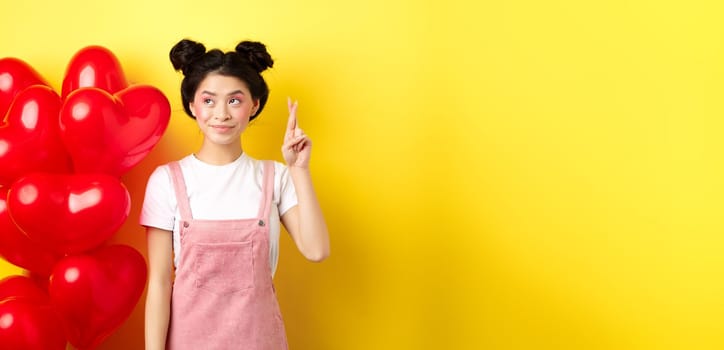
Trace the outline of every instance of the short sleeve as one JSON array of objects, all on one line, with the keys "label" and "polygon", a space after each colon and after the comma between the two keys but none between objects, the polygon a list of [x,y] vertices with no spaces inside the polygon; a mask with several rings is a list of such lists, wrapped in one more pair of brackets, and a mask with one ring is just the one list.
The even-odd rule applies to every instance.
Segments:
[{"label": "short sleeve", "polygon": [[172,231],[174,227],[175,201],[175,195],[173,192],[168,166],[158,166],[151,175],[147,183],[144,200],[140,217],[140,224],[144,226],[157,228],[169,231]]},{"label": "short sleeve", "polygon": [[276,172],[280,174],[279,179],[279,191],[280,195],[279,200],[278,209],[280,217],[284,215],[288,210],[297,205],[297,197],[294,185],[289,172],[288,167],[275,161]]}]

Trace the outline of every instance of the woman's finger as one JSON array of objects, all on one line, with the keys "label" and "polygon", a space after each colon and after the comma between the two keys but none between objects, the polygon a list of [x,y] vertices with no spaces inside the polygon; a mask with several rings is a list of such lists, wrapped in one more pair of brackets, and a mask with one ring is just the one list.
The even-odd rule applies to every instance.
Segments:
[{"label": "woman's finger", "polygon": [[294,132],[297,126],[296,113],[297,105],[298,105],[296,101],[293,103],[291,102],[291,98],[288,97],[288,104],[289,116],[287,126],[287,132],[291,132],[294,136]]}]

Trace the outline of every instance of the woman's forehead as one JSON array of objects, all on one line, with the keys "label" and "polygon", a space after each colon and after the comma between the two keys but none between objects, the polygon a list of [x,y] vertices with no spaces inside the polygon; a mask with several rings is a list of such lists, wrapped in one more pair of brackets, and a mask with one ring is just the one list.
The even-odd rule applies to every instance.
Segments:
[{"label": "woman's forehead", "polygon": [[197,93],[205,92],[217,95],[224,95],[239,91],[245,94],[249,93],[246,83],[241,80],[237,77],[213,73],[208,75],[202,80],[197,89]]}]

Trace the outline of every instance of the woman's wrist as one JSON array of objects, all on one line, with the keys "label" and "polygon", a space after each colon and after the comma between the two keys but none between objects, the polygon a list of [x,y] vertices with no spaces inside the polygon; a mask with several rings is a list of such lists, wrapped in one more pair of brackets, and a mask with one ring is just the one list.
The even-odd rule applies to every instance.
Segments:
[{"label": "woman's wrist", "polygon": [[309,177],[310,175],[310,169],[307,167],[296,166],[290,165],[288,168],[291,176],[294,177],[301,177],[299,176],[305,177]]}]

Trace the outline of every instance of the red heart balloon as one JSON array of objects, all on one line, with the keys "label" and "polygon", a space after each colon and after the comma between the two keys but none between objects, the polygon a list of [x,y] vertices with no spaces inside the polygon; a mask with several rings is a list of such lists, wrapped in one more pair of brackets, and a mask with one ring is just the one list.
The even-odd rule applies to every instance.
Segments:
[{"label": "red heart balloon", "polygon": [[62,328],[58,326],[61,322],[57,314],[50,304],[49,296],[38,287],[28,277],[14,276],[0,281],[0,343],[3,349],[44,350],[66,350],[66,339]]},{"label": "red heart balloon", "polygon": [[60,117],[61,136],[73,160],[75,172],[100,172],[120,176],[137,164],[148,154],[160,139],[168,124],[170,116],[170,105],[166,97],[160,90],[148,85],[134,85],[113,95],[96,88],[79,89],[68,96],[61,110]]},{"label": "red heart balloon", "polygon": [[130,197],[126,188],[118,178],[105,174],[85,174],[59,175],[43,173],[34,173],[20,179],[13,184],[8,195],[8,206],[12,219],[21,230],[33,240],[47,243],[54,251],[71,254],[85,251],[100,245],[112,236],[130,214]]},{"label": "red heart balloon", "polygon": [[10,276],[0,280],[0,301],[1,301],[11,298],[20,298],[39,303],[45,303],[49,302],[49,295],[32,279],[25,276],[19,276]]},{"label": "red heart balloon", "polygon": [[130,169],[141,161],[153,148],[159,142],[169,123],[171,113],[169,101],[160,90],[152,86],[139,84],[120,91],[115,95],[122,103],[130,121],[121,127],[129,134],[128,130],[135,130],[134,136],[128,134],[122,144],[122,148],[128,150],[121,164],[122,169]]},{"label": "red heart balloon", "polygon": [[62,142],[59,131],[59,114],[61,106],[61,101],[59,97],[49,86],[35,85],[25,89],[17,95],[7,115],[5,124],[0,124],[0,184],[9,185],[20,177],[28,173],[37,171],[59,173],[71,173],[71,163],[70,158]]},{"label": "red heart balloon", "polygon": [[49,85],[32,67],[25,62],[16,58],[8,57],[0,59],[0,116],[4,116],[7,112],[12,102],[17,94],[24,89],[32,85]]},{"label": "red heart balloon", "polygon": [[[40,287],[43,291],[47,292],[48,288],[49,280],[50,275],[45,275],[33,272],[34,271],[26,271],[28,272],[24,275],[26,276],[36,283],[38,287]],[[59,258],[62,259],[62,256]]]},{"label": "red heart balloon", "polygon": [[129,86],[118,60],[112,52],[106,48],[101,46],[88,46],[78,51],[71,59],[67,68],[63,82],[61,95],[64,100],[69,94],[75,90],[86,87],[93,87],[101,89],[112,94]]},{"label": "red heart balloon", "polygon": [[143,256],[133,248],[123,245],[114,245],[104,247],[88,255],[69,256],[59,262],[56,266],[50,280],[49,290],[52,303],[63,317],[67,337],[71,344],[81,349],[91,349],[96,347],[118,328],[130,315],[141,296],[146,282],[146,265]]},{"label": "red heart balloon", "polygon": [[[7,204],[8,188],[0,188],[0,257],[4,258],[9,262],[15,265],[36,273],[42,276],[49,276],[55,263],[62,258],[62,255],[52,250],[47,246],[33,241],[20,230],[11,219]],[[0,293],[0,300],[2,296]]]}]

